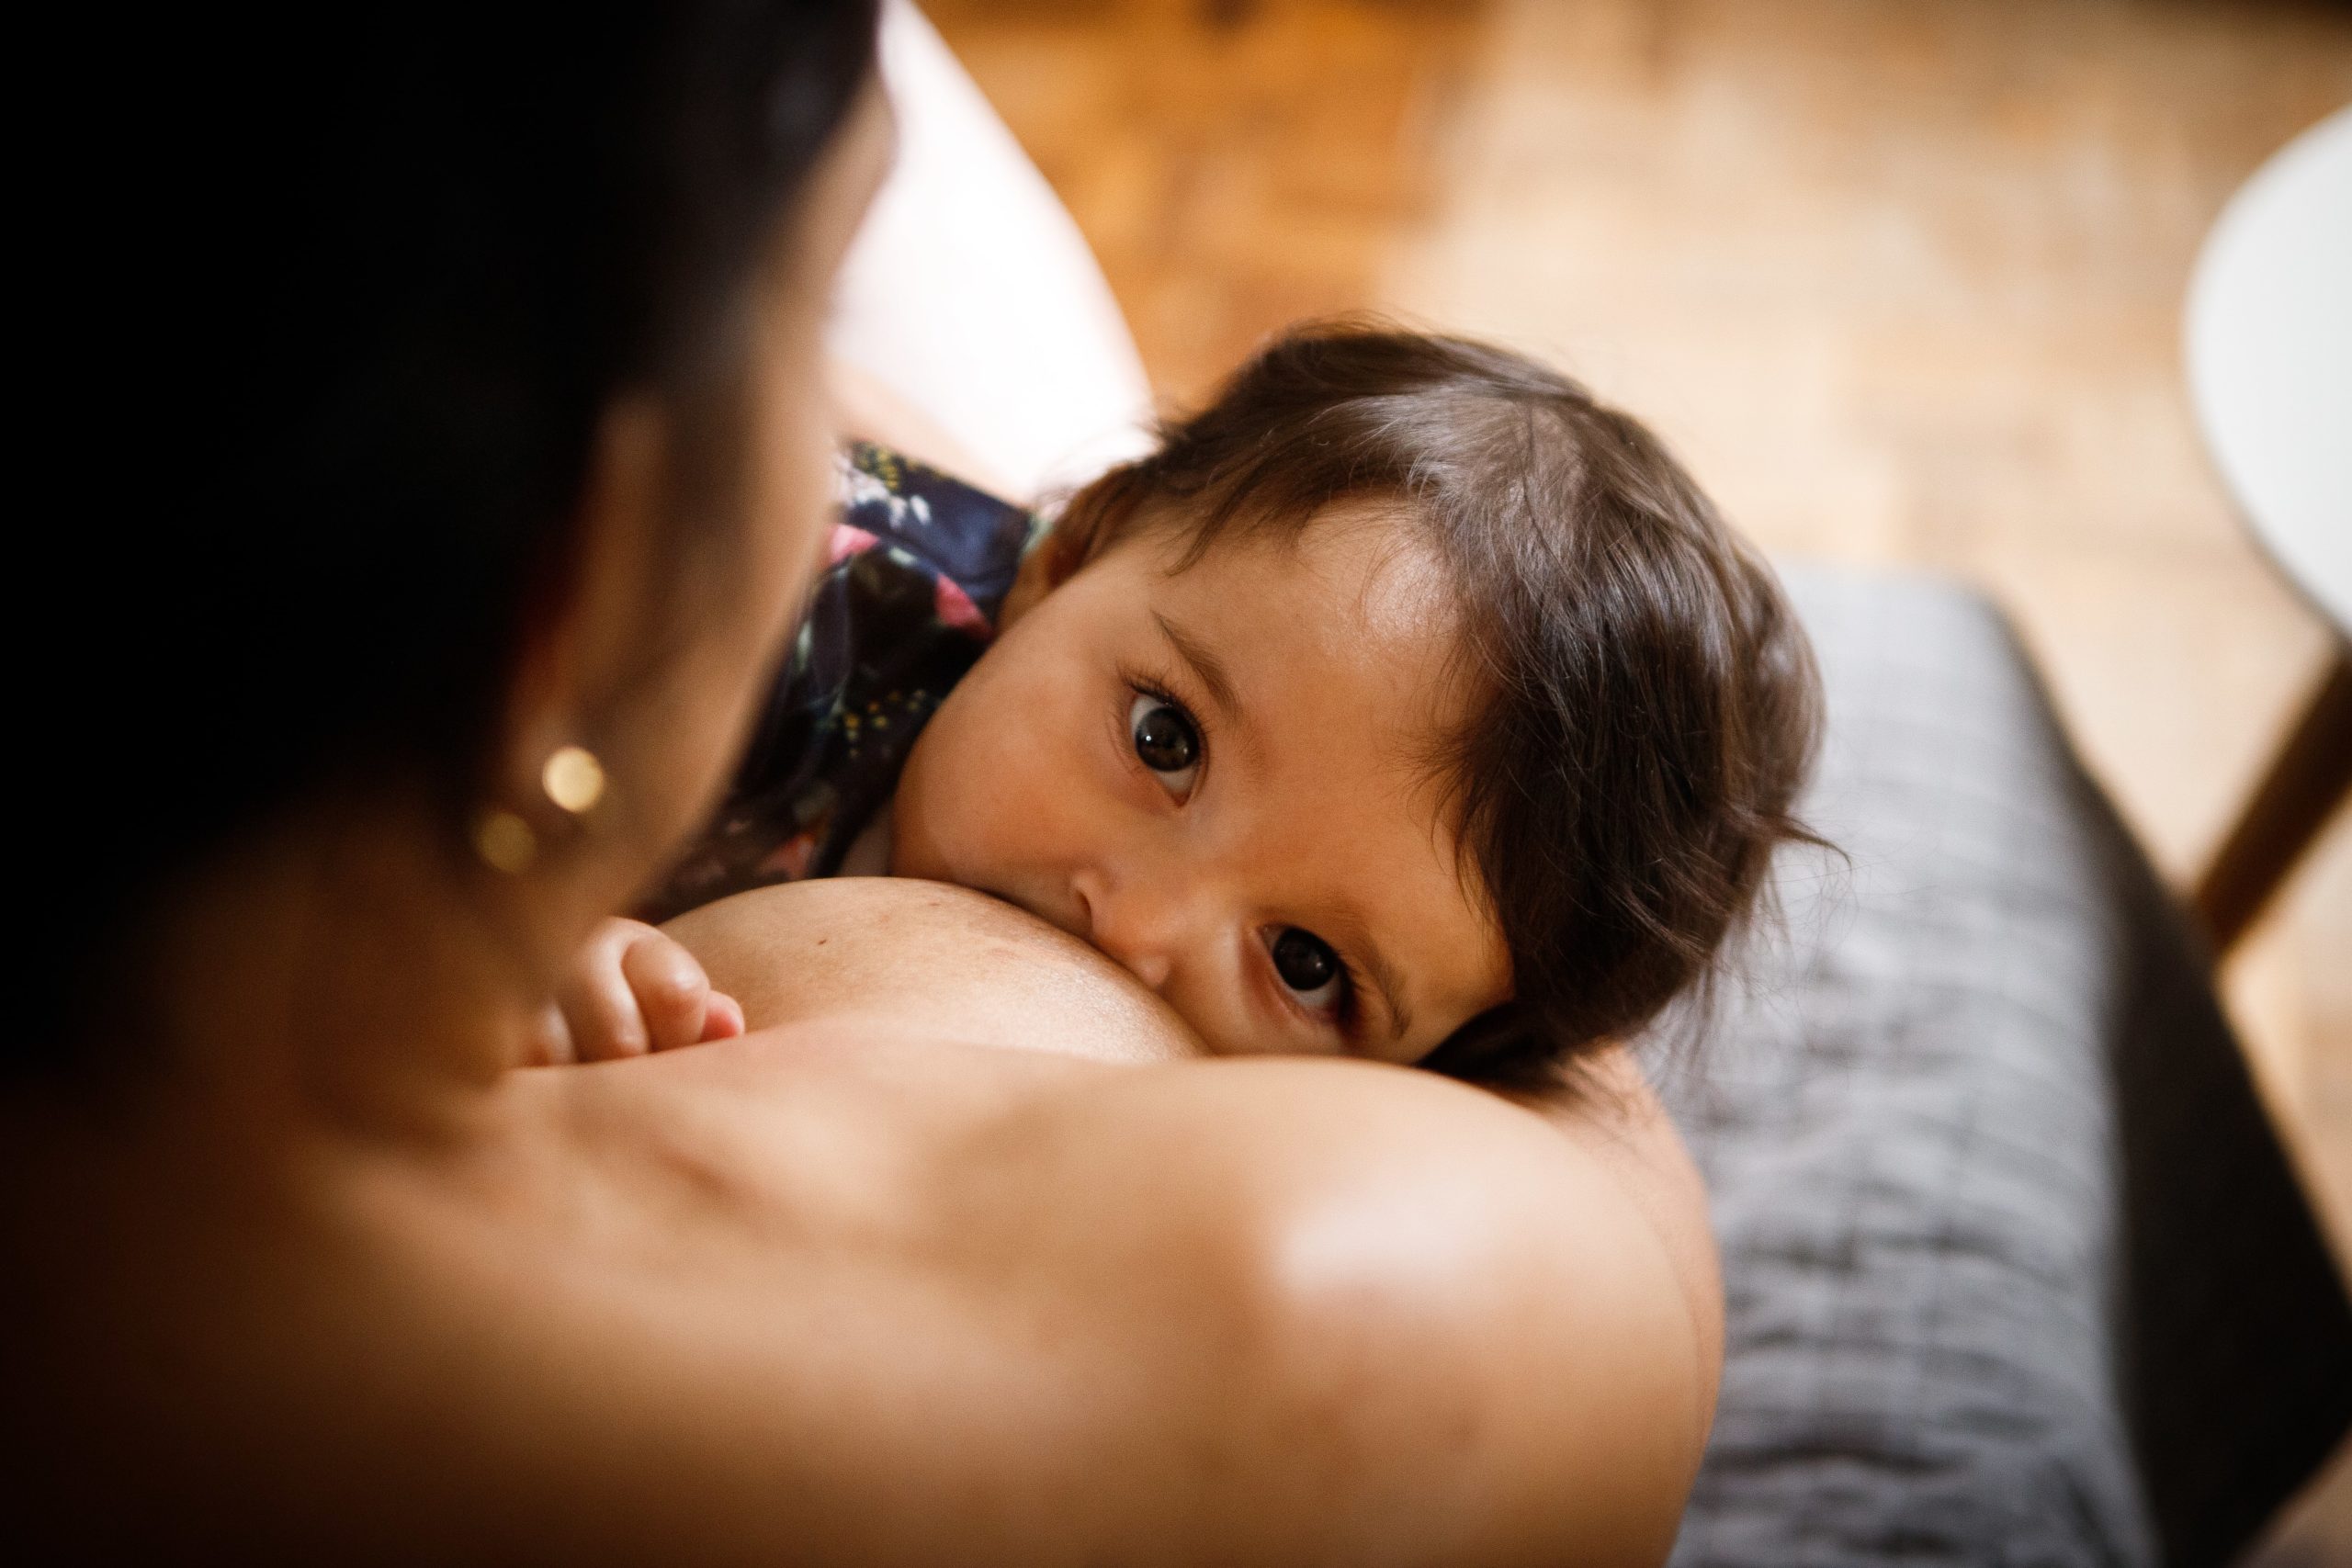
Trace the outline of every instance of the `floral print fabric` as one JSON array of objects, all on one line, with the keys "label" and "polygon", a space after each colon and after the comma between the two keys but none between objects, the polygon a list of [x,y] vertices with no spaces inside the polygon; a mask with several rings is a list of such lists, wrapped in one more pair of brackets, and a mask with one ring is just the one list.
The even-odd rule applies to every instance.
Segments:
[{"label": "floral print fabric", "polygon": [[1023,554],[1046,528],[1042,519],[878,446],[854,442],[837,458],[838,518],[831,532],[830,558],[758,721],[740,771],[718,816],[645,910],[656,919],[757,885],[835,874],[852,842],[889,799],[913,741],[940,702],[988,647]]}]

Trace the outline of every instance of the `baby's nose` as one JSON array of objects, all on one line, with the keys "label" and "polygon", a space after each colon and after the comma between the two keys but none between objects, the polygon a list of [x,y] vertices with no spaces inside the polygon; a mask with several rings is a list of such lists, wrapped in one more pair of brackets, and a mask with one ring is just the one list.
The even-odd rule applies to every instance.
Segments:
[{"label": "baby's nose", "polygon": [[1165,988],[1172,970],[1165,921],[1152,917],[1144,901],[1129,890],[1114,894],[1102,879],[1085,872],[1073,879],[1073,891],[1083,913],[1089,942],[1127,969],[1155,994]]},{"label": "baby's nose", "polygon": [[1114,952],[1113,955],[1148,988],[1157,993],[1164,989],[1171,971],[1171,964],[1164,954],[1150,951]]}]

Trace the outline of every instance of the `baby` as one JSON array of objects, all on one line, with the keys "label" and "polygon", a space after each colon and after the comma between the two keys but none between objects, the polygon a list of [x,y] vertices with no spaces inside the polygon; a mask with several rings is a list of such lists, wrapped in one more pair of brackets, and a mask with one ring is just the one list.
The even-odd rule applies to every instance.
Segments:
[{"label": "baby", "polygon": [[[1214,1053],[1337,1053],[1420,1066],[1500,1089],[1544,1086],[1581,1053],[1625,1037],[1707,976],[1727,935],[1751,909],[1775,844],[1807,835],[1790,812],[1815,744],[1818,692],[1807,646],[1771,576],[1645,428],[1527,358],[1453,338],[1331,324],[1292,332],[1242,367],[1206,410],[1164,429],[1159,449],[1079,491],[1048,531],[1029,515],[870,446],[853,452],[831,565],[727,807],[647,911],[658,918],[764,881],[875,873],[949,881],[1002,897],[1091,942],[1166,999]],[[546,1022],[550,1058],[620,1055],[739,1032],[742,1018],[681,948],[650,926],[616,920],[600,932]]]}]

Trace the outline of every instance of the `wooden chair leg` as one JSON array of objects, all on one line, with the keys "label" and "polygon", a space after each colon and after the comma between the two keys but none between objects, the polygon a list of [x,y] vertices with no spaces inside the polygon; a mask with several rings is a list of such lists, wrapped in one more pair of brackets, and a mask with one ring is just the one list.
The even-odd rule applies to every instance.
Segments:
[{"label": "wooden chair leg", "polygon": [[2232,831],[2199,880],[2194,895],[2195,908],[2218,958],[2226,954],[2251,924],[2352,787],[2352,646],[2338,642],[2328,671]]}]

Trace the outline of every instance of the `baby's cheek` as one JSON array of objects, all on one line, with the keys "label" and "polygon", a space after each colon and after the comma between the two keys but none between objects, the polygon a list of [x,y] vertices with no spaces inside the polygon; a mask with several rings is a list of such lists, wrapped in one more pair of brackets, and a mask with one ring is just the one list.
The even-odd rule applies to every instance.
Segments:
[{"label": "baby's cheek", "polygon": [[943,787],[941,734],[936,716],[910,753],[890,803],[891,841],[889,870],[891,875],[938,881],[955,881],[950,865],[952,840],[960,816],[952,791]]},{"label": "baby's cheek", "polygon": [[1080,842],[1089,840],[1086,805],[1100,772],[1101,722],[1087,721],[1102,705],[1085,662],[1070,654],[1051,616],[1042,613],[993,645],[948,694],[915,744],[893,806],[893,873],[956,882],[1010,897],[1055,871]]},{"label": "baby's cheek", "polygon": [[1005,846],[1001,842],[1008,824],[1001,820],[1006,784],[1020,782],[1007,775],[1019,762],[1017,749],[1007,749],[995,736],[998,725],[982,691],[958,687],[936,713],[912,750],[892,802],[892,874],[988,886]]}]

